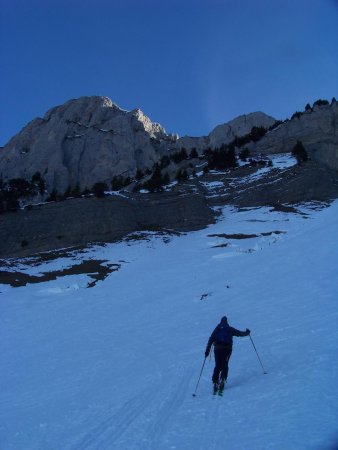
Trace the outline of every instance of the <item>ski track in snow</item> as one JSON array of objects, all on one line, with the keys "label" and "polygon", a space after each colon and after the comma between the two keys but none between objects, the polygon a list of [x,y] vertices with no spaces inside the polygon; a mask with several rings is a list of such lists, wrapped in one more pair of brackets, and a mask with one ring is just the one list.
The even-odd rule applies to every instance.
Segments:
[{"label": "ski track in snow", "polygon": [[[66,448],[70,450],[121,449],[136,450],[157,449],[162,448],[161,444],[164,439],[165,432],[169,425],[171,420],[175,415],[187,396],[191,394],[188,387],[192,374],[192,368],[183,371],[177,382],[170,384],[168,379],[166,383],[159,382],[153,387],[145,389],[143,393],[134,396],[127,401],[122,407],[115,411],[100,423],[89,430],[82,439],[75,444]],[[133,441],[140,439],[137,444]],[[147,419],[150,416],[152,420]]]},{"label": "ski track in snow", "polygon": [[[300,209],[305,215],[272,211],[269,207],[237,210],[232,207],[224,207],[218,222],[201,231],[171,238],[169,244],[152,234],[147,241],[112,244],[105,247],[91,247],[83,254],[72,256],[72,262],[91,257],[116,262],[121,260],[129,262],[92,288],[87,290],[87,275],[65,277],[46,283],[16,289],[0,285],[1,330],[0,450],[234,450],[332,450],[337,448],[338,434],[337,381],[338,365],[336,353],[338,323],[337,302],[338,281],[335,270],[338,264],[337,239],[338,201],[328,208],[321,210],[321,204],[303,205]],[[251,328],[254,341],[268,374],[264,375],[248,338],[235,338],[233,354],[230,361],[229,381],[222,397],[212,395],[211,377],[214,361],[206,362],[196,397],[192,397],[200,371],[207,339],[220,317],[226,313],[232,325],[240,329]],[[38,266],[25,268],[25,272],[35,274],[70,264],[64,258]],[[258,235],[247,239],[225,238],[221,235]],[[258,234],[277,231],[287,232],[263,236]]]},{"label": "ski track in snow", "polygon": [[74,450],[79,449],[88,450],[99,449],[122,448],[124,447],[115,447],[115,443],[132,427],[135,420],[136,420],[149,404],[151,397],[151,395],[148,390],[139,396],[134,396],[113,414],[101,423],[90,430],[84,438],[84,439],[75,445]]},{"label": "ski track in snow", "polygon": [[165,433],[170,424],[171,420],[184,401],[189,392],[188,387],[192,374],[192,368],[184,371],[177,383],[172,386],[168,383],[162,388],[161,395],[164,399],[157,407],[155,420],[146,428],[144,440],[139,447],[134,447],[144,450],[151,448],[156,449],[161,448],[161,444],[164,439]]}]

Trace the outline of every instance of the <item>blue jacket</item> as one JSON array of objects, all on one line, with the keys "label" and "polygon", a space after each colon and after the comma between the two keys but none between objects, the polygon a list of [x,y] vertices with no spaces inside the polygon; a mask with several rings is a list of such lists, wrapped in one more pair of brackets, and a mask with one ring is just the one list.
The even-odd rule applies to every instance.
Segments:
[{"label": "blue jacket", "polygon": [[[216,327],[210,336],[207,344],[206,351],[208,353],[209,353],[212,345],[214,344],[214,347],[219,347],[232,346],[232,336],[241,337],[247,336],[251,333],[248,331],[241,331],[234,328],[230,326],[226,320],[221,320],[221,321]],[[228,344],[220,344],[215,341],[215,338],[217,334],[218,328],[221,326],[227,326],[231,338],[231,342]]]}]

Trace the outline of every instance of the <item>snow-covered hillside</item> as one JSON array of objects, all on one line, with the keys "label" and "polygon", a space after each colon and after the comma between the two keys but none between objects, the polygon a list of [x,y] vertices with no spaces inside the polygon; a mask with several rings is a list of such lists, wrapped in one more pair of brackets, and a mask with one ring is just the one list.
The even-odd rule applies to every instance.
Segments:
[{"label": "snow-covered hillside", "polygon": [[[121,243],[89,248],[84,252],[34,265],[21,265],[20,270],[33,275],[59,270],[89,259],[104,260],[118,269],[92,287],[86,288],[93,279],[84,274],[63,276],[50,281],[16,288],[0,284],[1,331],[0,448],[4,450],[134,450],[138,449],[165,450],[266,450],[332,450],[338,447],[338,385],[337,381],[338,303],[338,202],[325,209],[302,206],[301,214],[274,211],[268,208],[235,210],[229,207],[223,208],[220,221],[206,229],[180,236],[139,235]],[[249,328],[267,372],[263,374],[249,338],[235,338],[227,388],[223,397],[213,396],[211,381],[213,361],[207,361],[196,396],[192,397],[204,358],[204,351],[210,333],[223,315],[228,315],[230,324],[240,329]]]}]

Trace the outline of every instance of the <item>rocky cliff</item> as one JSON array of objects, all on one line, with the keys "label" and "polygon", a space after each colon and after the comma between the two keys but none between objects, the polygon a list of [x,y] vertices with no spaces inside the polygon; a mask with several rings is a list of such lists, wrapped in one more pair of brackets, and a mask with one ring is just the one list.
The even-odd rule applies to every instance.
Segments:
[{"label": "rocky cliff", "polygon": [[276,153],[285,153],[290,152],[298,140],[302,142],[311,159],[324,164],[334,169],[338,169],[338,103],[333,100],[331,104],[315,105],[303,112],[294,114],[291,120],[286,121],[267,133],[264,137],[257,142],[249,144],[251,151],[255,153],[271,154]]},{"label": "rocky cliff", "polygon": [[69,187],[79,186],[81,190],[89,188],[97,181],[109,181],[115,176],[123,174],[127,176],[135,173],[137,169],[151,168],[163,153],[176,141],[177,137],[166,134],[164,129],[158,124],[154,123],[138,109],[129,112],[121,109],[107,97],[83,97],[76,100],[71,100],[63,105],[53,108],[46,113],[44,117],[33,120],[0,151],[0,178],[7,180],[13,178],[30,179],[38,170],[46,181],[48,190],[56,190],[61,193]]},{"label": "rocky cliff", "polygon": [[229,144],[237,137],[241,137],[250,133],[253,127],[263,127],[267,129],[273,125],[276,121],[273,117],[269,116],[262,112],[256,112],[242,115],[226,123],[217,126],[210,132],[208,136],[198,137],[192,137],[186,136],[181,138],[176,142],[180,146],[188,149],[195,148],[201,153],[207,148],[214,148],[219,147],[223,144]]},{"label": "rocky cliff", "polygon": [[168,135],[162,126],[153,122],[138,109],[129,112],[120,108],[107,97],[83,97],[50,109],[43,118],[38,118],[29,123],[22,131],[11,139],[0,152],[0,179],[6,180],[17,178],[30,179],[38,171],[45,180],[48,192],[55,190],[62,194],[68,189],[77,186],[82,190],[89,189],[97,182],[106,182],[109,186],[112,178],[118,176],[133,177],[138,169],[144,171],[151,168],[164,156],[176,152],[184,147],[188,150],[195,147],[200,154],[208,147],[216,147],[223,143],[229,143],[236,136],[241,136],[249,132],[254,125],[267,127],[274,123],[274,119],[262,113],[254,113],[241,116],[228,123],[216,127],[208,136],[196,138],[184,137],[179,139],[177,135]]},{"label": "rocky cliff", "polygon": [[[240,116],[229,122],[218,126],[207,136],[195,137],[168,135],[162,126],[153,122],[138,109],[127,111],[120,108],[107,97],[82,97],[50,109],[43,118],[38,118],[29,123],[22,131],[11,139],[0,151],[0,180],[6,181],[17,178],[31,180],[33,175],[39,172],[45,182],[46,191],[40,190],[42,200],[54,190],[61,194],[75,190],[79,192],[90,189],[98,182],[105,182],[109,188],[113,178],[118,176],[134,178],[139,169],[147,179],[154,170],[154,165],[160,161],[168,179],[173,180],[181,169],[193,173],[194,165],[203,166],[197,158],[189,158],[190,151],[195,148],[200,157],[206,149],[214,149],[224,144],[231,144],[248,148],[254,154],[290,153],[298,140],[302,142],[311,159],[324,164],[333,169],[338,169],[338,106],[335,100],[330,103],[323,101],[315,102],[312,108],[308,105],[304,112],[294,114],[292,118],[278,124],[275,119],[261,112],[257,112]],[[189,155],[178,161],[168,157],[182,150],[184,147]],[[253,127],[260,132],[252,136]],[[167,157],[167,161],[163,164],[163,156]]]}]

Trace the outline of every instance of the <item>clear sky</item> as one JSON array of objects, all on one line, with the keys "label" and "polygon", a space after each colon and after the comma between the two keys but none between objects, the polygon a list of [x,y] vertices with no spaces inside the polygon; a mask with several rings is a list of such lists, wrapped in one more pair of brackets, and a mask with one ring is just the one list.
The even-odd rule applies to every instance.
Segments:
[{"label": "clear sky", "polygon": [[201,135],[209,133],[213,127],[242,114],[260,110],[282,120],[316,99],[338,97],[338,0],[0,0],[0,37],[1,53],[0,146],[4,144],[28,122],[37,116],[41,116],[51,107],[84,95],[106,95],[124,109],[140,108],[154,121],[161,123],[168,132],[177,132],[181,135]]}]

